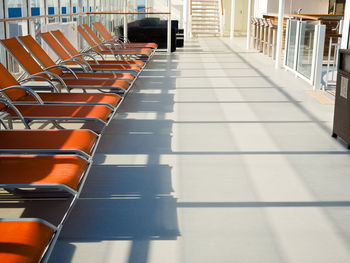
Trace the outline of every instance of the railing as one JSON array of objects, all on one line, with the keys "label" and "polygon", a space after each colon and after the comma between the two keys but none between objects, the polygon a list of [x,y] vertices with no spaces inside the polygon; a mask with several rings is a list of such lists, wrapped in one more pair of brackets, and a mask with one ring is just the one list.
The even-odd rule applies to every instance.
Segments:
[{"label": "railing", "polygon": [[[337,73],[338,63],[338,55],[340,47],[341,39],[342,35],[340,34],[329,35],[329,44],[328,55],[326,72],[325,77],[325,89],[329,88],[331,86],[335,86],[336,84]],[[337,39],[334,41],[333,43],[333,39]],[[333,54],[333,60],[332,57],[332,52]]]},{"label": "railing", "polygon": [[192,0],[190,0],[190,14],[192,17]]},{"label": "railing", "polygon": [[284,66],[286,69],[292,72],[297,76],[306,81],[316,89],[321,89],[322,66],[325,34],[325,25],[321,25],[319,21],[300,21],[291,19],[287,21],[287,25],[285,49]]}]

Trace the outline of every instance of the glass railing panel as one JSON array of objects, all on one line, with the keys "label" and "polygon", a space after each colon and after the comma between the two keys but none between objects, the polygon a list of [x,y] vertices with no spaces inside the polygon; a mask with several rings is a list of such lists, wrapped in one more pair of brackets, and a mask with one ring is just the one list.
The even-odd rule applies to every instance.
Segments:
[{"label": "glass railing panel", "polygon": [[296,20],[289,20],[288,35],[287,40],[288,38],[288,41],[286,51],[286,65],[291,68],[294,69],[295,67],[295,51],[296,47],[297,31],[298,21]]},{"label": "glass railing panel", "polygon": [[31,33],[32,31],[32,35],[36,40],[38,42],[41,44],[41,39],[40,35],[42,27],[45,23],[45,19],[43,18],[37,18],[39,19],[34,19],[29,21],[30,31]]},{"label": "glass railing panel", "polygon": [[7,17],[10,18],[18,18],[27,16],[27,5],[26,0],[10,0],[12,1],[8,1],[7,12]]},{"label": "glass railing panel", "polygon": [[[1,44],[0,49],[0,62],[4,65],[6,65],[6,53],[5,49]],[[5,26],[4,22],[0,22],[0,38],[3,39],[5,38]]]},{"label": "glass railing panel", "polygon": [[[50,15],[58,15],[58,0],[47,0],[47,14]],[[48,23],[55,23],[59,21],[59,18],[57,17],[49,17],[48,19]]]},{"label": "glass railing panel", "polygon": [[314,45],[315,33],[315,27],[314,23],[306,22],[301,22],[300,25],[299,46],[298,55],[297,68],[297,72],[309,79],[311,79],[311,75],[313,60]]}]

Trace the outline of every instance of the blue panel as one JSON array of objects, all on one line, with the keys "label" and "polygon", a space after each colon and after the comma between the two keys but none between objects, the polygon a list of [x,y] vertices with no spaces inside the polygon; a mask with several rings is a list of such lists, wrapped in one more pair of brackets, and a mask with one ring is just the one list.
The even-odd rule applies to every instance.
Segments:
[{"label": "blue panel", "polygon": [[40,7],[32,7],[31,10],[31,16],[39,16],[40,14]]},{"label": "blue panel", "polygon": [[9,18],[18,17],[22,17],[22,11],[21,7],[17,8],[8,8],[8,12]]},{"label": "blue panel", "polygon": [[55,8],[53,7],[48,7],[48,15],[54,15],[55,13]]},{"label": "blue panel", "polygon": [[73,6],[73,13],[76,13],[77,11],[77,10],[76,6]]},{"label": "blue panel", "polygon": [[[145,12],[145,5],[138,5],[137,9],[140,10],[142,11],[140,12]],[[141,10],[142,9],[144,10]]]},{"label": "blue panel", "polygon": [[62,14],[67,14],[67,7],[62,7],[61,10],[62,10]]},{"label": "blue panel", "polygon": [[83,6],[83,12],[85,12],[85,6]]},{"label": "blue panel", "polygon": [[92,7],[90,5],[90,12],[92,12]]}]

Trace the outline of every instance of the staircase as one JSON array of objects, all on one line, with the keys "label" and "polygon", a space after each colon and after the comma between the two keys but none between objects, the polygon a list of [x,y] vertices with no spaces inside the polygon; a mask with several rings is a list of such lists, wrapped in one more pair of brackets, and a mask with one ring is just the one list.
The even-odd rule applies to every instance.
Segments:
[{"label": "staircase", "polygon": [[219,0],[191,0],[192,8],[191,31],[193,37],[213,37],[220,36],[220,7]]}]

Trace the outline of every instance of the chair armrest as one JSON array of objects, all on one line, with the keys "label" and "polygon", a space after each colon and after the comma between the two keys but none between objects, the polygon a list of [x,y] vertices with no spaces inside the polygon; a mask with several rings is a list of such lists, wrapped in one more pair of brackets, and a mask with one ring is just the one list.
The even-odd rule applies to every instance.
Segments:
[{"label": "chair armrest", "polygon": [[0,99],[0,103],[2,103],[6,105],[8,107],[13,110],[18,117],[23,123],[26,128],[26,129],[30,129],[30,127],[26,121],[25,120],[25,119],[18,109],[10,102],[6,100],[2,99]]},{"label": "chair armrest", "polygon": [[38,94],[34,91],[28,87],[23,86],[19,86],[15,85],[17,86],[11,86],[0,90],[1,94],[2,93],[13,103],[9,97],[7,96],[6,91],[9,90],[16,89],[20,89],[24,90],[29,94],[35,99],[36,99],[39,104],[44,104],[44,103]]}]

